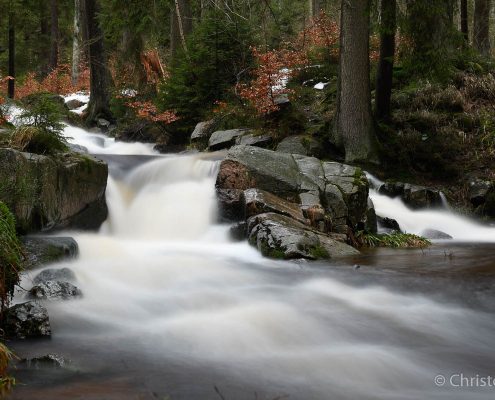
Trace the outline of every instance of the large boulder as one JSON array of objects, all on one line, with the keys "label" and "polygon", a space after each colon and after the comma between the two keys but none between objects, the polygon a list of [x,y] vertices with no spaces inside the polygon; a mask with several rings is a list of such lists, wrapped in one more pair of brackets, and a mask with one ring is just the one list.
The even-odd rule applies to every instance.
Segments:
[{"label": "large boulder", "polygon": [[56,281],[48,280],[40,283],[32,287],[29,291],[28,296],[33,299],[44,300],[67,300],[79,297],[83,294],[76,286],[71,283],[62,281]]},{"label": "large boulder", "polygon": [[495,218],[495,182],[478,179],[475,179],[469,182],[469,199],[477,215],[485,217]]},{"label": "large boulder", "polygon": [[36,337],[47,337],[51,335],[51,331],[48,314],[46,308],[35,302],[30,301],[24,303],[15,305],[9,308],[5,313],[4,330],[7,337],[13,337],[21,339]]},{"label": "large boulder", "polygon": [[349,225],[353,230],[363,230],[366,223],[368,206],[368,182],[363,172],[358,168],[334,162],[323,162],[315,158],[272,151],[256,147],[239,145],[230,149],[225,160],[221,164],[216,183],[218,189],[230,189],[245,190],[253,188],[264,190],[290,202],[299,204],[306,218],[312,220],[316,215],[319,220],[316,225],[322,225],[329,226],[331,232],[346,233]]},{"label": "large boulder", "polygon": [[69,153],[56,157],[51,157],[21,152],[3,147],[0,151],[0,200],[6,203],[15,215],[19,230],[23,232],[48,231],[56,229],[68,228],[83,229],[97,229],[107,217],[107,208],[105,200],[105,191],[107,182],[108,168],[106,164],[88,155]]},{"label": "large boulder", "polygon": [[44,237],[28,236],[22,238],[27,260],[27,268],[32,268],[46,264],[74,258],[78,256],[78,246],[76,241],[70,237]]},{"label": "large boulder", "polygon": [[413,185],[408,183],[396,182],[386,182],[378,189],[379,193],[393,198],[400,197],[407,206],[412,209],[421,209],[438,208],[443,206],[442,195],[440,191],[428,188],[423,186]]},{"label": "large boulder", "polygon": [[199,122],[195,127],[194,131],[192,133],[190,138],[192,142],[204,140],[206,139],[207,140],[212,133],[215,125],[215,121],[213,120],[209,120],[207,121]]},{"label": "large boulder", "polygon": [[217,189],[218,214],[220,222],[239,221],[244,218],[244,213],[242,201],[241,197],[243,191],[235,189]]},{"label": "large boulder", "polygon": [[289,136],[283,139],[276,147],[276,151],[280,152],[310,156],[314,156],[319,157],[322,152],[321,144],[317,140],[310,136],[299,135],[297,136]]},{"label": "large boulder", "polygon": [[236,144],[237,139],[245,134],[250,131],[247,129],[230,129],[232,130],[217,131],[212,133],[210,137],[208,142],[208,146],[209,150],[214,151],[228,148]]},{"label": "large boulder", "polygon": [[269,135],[265,135],[246,134],[242,136],[241,136],[236,139],[236,144],[243,145],[247,145],[261,147],[266,147],[270,145],[273,141],[273,137]]},{"label": "large boulder", "polygon": [[311,230],[306,226],[295,220],[284,215],[273,213],[266,213],[254,216],[248,219],[247,224],[248,237],[251,244],[257,247],[260,252],[265,256],[273,258],[292,259],[296,258],[317,259],[325,259],[359,254],[359,252],[347,244],[340,242],[329,237]]}]

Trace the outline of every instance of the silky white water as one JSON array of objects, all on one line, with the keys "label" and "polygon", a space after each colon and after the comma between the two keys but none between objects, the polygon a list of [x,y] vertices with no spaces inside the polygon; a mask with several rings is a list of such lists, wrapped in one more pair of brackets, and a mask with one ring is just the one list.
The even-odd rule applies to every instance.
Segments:
[{"label": "silky white water", "polygon": [[[159,365],[174,365],[174,370],[183,368],[185,375],[195,365],[204,365],[203,376],[218,371],[214,382],[192,375],[188,388],[197,386],[192,397],[179,391],[174,398],[216,398],[211,387],[227,382],[244,382],[230,398],[254,398],[254,388],[270,399],[285,393],[292,399],[492,399],[493,391],[475,388],[464,390],[435,386],[433,379],[439,373],[448,374],[461,371],[467,374],[487,373],[481,359],[493,366],[493,345],[495,322],[491,315],[435,301],[423,295],[402,293],[377,285],[350,285],[331,276],[331,266],[267,260],[245,242],[233,243],[228,239],[228,226],[216,225],[215,177],[217,162],[204,160],[199,156],[159,157],[136,167],[122,177],[109,177],[107,192],[109,217],[98,234],[75,234],[81,253],[77,260],[54,265],[73,269],[84,296],[78,300],[48,303],[53,330],[52,346],[58,343],[87,343],[97,359],[110,344],[119,351],[105,365],[102,373],[113,370],[120,361],[153,359]],[[443,223],[456,218],[446,213],[420,213],[407,211],[395,200],[388,203],[380,196],[372,194],[378,214],[395,218],[407,230],[413,232],[426,227],[437,228],[449,233],[463,229],[458,222]],[[95,139],[101,136],[70,127],[65,132],[76,143],[96,152],[119,154],[155,154],[146,146]],[[36,271],[26,275],[21,286],[28,287]]]}]

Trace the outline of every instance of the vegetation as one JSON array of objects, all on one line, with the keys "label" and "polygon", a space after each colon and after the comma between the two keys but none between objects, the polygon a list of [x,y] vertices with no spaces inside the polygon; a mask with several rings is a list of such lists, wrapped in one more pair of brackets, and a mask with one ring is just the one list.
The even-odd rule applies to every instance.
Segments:
[{"label": "vegetation", "polygon": [[359,244],[363,247],[382,247],[405,248],[423,248],[428,246],[432,243],[427,239],[417,235],[399,232],[395,232],[388,234],[375,234],[359,232],[356,238]]}]

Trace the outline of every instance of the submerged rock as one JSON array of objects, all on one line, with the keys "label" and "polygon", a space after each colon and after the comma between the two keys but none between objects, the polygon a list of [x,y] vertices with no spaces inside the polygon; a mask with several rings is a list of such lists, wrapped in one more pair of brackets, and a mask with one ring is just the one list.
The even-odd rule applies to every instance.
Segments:
[{"label": "submerged rock", "polygon": [[29,359],[22,359],[19,363],[26,366],[28,368],[39,369],[46,368],[59,369],[64,367],[71,362],[64,357],[57,354],[47,354],[47,355],[36,357]]},{"label": "submerged rock", "polygon": [[47,309],[34,301],[30,301],[24,303],[15,305],[9,308],[5,313],[4,331],[8,337],[15,337],[21,339],[36,337],[47,337],[51,335],[51,331]]},{"label": "submerged rock", "polygon": [[33,284],[38,284],[43,283],[49,281],[57,281],[72,282],[76,281],[76,277],[74,273],[71,269],[65,267],[58,269],[52,268],[46,269],[40,272],[33,280]]},{"label": "submerged rock", "polygon": [[257,215],[248,219],[248,237],[251,244],[257,247],[260,252],[265,256],[273,258],[292,259],[298,258],[315,259],[322,259],[359,254],[358,251],[350,246],[322,234],[319,234],[311,230],[306,226],[289,217],[283,215],[272,213],[266,213]]},{"label": "submerged rock", "polygon": [[0,150],[0,198],[12,211],[15,215],[18,229],[23,232],[47,231],[64,228],[87,229],[97,229],[107,217],[107,210],[105,195],[108,173],[108,168],[106,164],[88,155],[69,153],[55,157],[25,153],[12,149],[5,148]]},{"label": "submerged rock", "polygon": [[446,233],[438,230],[432,229],[425,229],[420,235],[428,239],[436,240],[440,240],[453,239],[453,237]]},{"label": "submerged rock", "polygon": [[73,238],[67,237],[40,237],[28,236],[22,238],[22,240],[26,254],[27,260],[27,268],[32,268],[46,264],[60,261],[77,257],[78,253],[78,247],[77,243]]},{"label": "submerged rock", "polygon": [[244,221],[235,224],[230,227],[229,231],[229,235],[231,239],[237,242],[244,240],[247,236],[247,223]]},{"label": "submerged rock", "polygon": [[217,197],[219,213],[219,217],[220,221],[224,222],[233,221],[238,221],[244,218],[244,214],[243,207],[241,199],[242,191],[235,189],[221,189],[217,191]]},{"label": "submerged rock", "polygon": [[55,281],[49,280],[40,283],[31,288],[29,292],[29,297],[34,299],[51,300],[67,300],[82,296],[82,292],[74,285],[68,282],[60,281]]}]

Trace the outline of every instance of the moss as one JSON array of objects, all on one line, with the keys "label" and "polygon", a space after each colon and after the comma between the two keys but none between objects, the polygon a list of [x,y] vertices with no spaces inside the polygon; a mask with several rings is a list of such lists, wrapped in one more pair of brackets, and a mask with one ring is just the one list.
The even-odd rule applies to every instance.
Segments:
[{"label": "moss", "polygon": [[[263,255],[270,258],[277,259],[285,259],[285,252],[280,249],[272,248],[264,241],[261,242],[260,250],[262,254]],[[253,244],[253,240],[250,240],[250,243]]]},{"label": "moss", "polygon": [[316,259],[326,259],[330,258],[330,255],[326,249],[321,245],[318,245],[312,248],[311,248],[309,252],[313,258],[314,257]]},{"label": "moss", "polygon": [[13,293],[15,285],[19,282],[19,273],[21,269],[23,257],[22,248],[16,233],[14,216],[3,202],[0,202],[0,267],[2,271],[2,277],[0,281],[0,293],[1,307],[2,313]]}]

